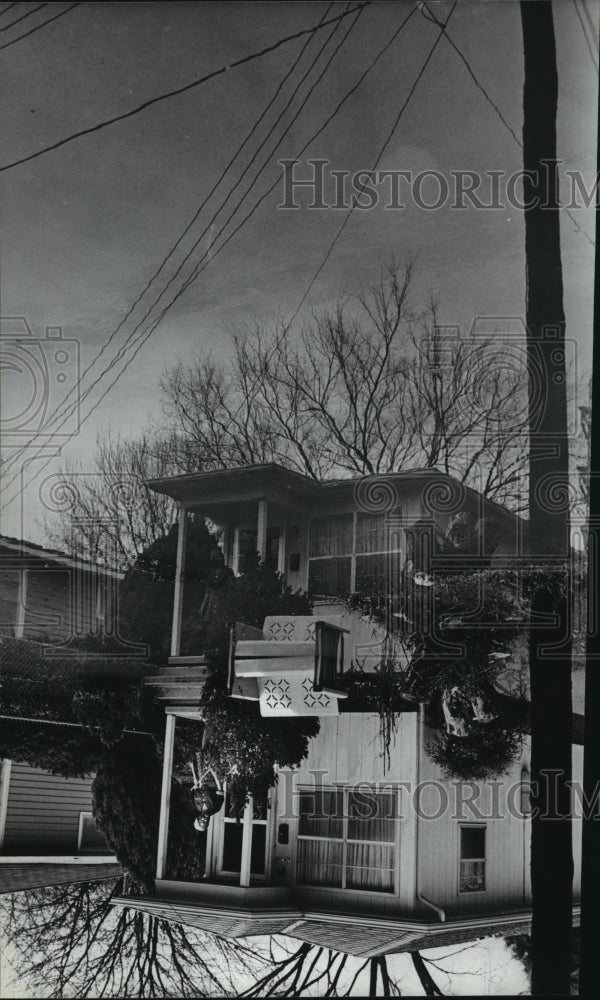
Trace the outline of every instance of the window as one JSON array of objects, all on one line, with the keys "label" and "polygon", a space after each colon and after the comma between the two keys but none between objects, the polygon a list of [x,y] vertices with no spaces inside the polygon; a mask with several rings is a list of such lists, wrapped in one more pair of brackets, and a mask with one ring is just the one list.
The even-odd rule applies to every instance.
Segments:
[{"label": "window", "polygon": [[459,892],[474,892],[485,891],[485,871],[486,867],[485,852],[485,835],[486,831],[484,826],[460,826],[460,859]]},{"label": "window", "polygon": [[300,816],[297,846],[296,881],[304,885],[354,889],[393,893],[395,886],[396,792],[379,793],[345,790],[319,790],[300,792]]},{"label": "window", "polygon": [[394,591],[401,567],[401,547],[400,512],[396,511],[392,516],[359,512],[313,519],[310,528],[308,591],[315,595],[343,597],[354,591],[367,596],[380,596]]},{"label": "window", "polygon": [[100,855],[110,853],[109,849],[104,836],[97,828],[91,812],[80,812],[79,820],[78,843],[78,852]]}]

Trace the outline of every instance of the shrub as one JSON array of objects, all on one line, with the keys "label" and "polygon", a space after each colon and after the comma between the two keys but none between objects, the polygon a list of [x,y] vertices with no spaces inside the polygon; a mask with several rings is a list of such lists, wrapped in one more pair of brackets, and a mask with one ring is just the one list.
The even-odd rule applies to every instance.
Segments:
[{"label": "shrub", "polygon": [[104,745],[111,746],[117,743],[121,738],[125,728],[140,728],[143,714],[142,703],[142,689],[140,685],[125,684],[119,685],[110,686],[90,686],[77,690],[73,697],[73,709],[76,719],[90,732],[96,732]]},{"label": "shrub", "polygon": [[0,756],[36,767],[67,778],[81,778],[92,775],[97,768],[103,752],[103,746],[98,736],[78,727],[37,722],[27,722],[20,719],[3,720],[0,741]]},{"label": "shrub", "polygon": [[120,863],[131,872],[147,891],[152,891],[156,863],[162,770],[160,760],[152,743],[142,737],[130,738],[105,751],[102,757],[92,787],[93,814],[97,824]]}]

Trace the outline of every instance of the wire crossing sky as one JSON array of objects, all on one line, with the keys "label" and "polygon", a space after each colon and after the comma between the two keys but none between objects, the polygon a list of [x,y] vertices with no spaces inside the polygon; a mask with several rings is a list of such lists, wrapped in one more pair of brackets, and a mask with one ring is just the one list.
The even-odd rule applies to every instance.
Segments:
[{"label": "wire crossing sky", "polygon": [[[521,168],[522,46],[518,3],[459,2],[455,4],[286,4],[248,4],[201,4],[87,4],[50,24],[47,10],[8,5],[0,13],[1,43],[31,26],[31,36],[6,51],[2,113],[5,237],[2,264],[3,315],[27,320],[39,355],[47,360],[46,327],[61,327],[73,376],[64,391],[47,374],[43,421],[24,421],[18,435],[3,435],[5,531],[40,539],[41,482],[58,467],[54,454],[89,460],[97,434],[125,429],[133,434],[162,420],[160,380],[166,367],[206,351],[225,358],[233,329],[283,316],[292,335],[311,314],[376,278],[386,261],[417,252],[419,291],[438,290],[442,320],[467,332],[476,316],[519,316],[524,310],[523,212],[505,196],[509,178]],[[560,84],[559,139],[567,325],[576,343],[579,369],[584,373],[590,357],[593,207],[574,203],[568,171],[582,177],[583,193],[592,191],[595,160],[596,69],[593,27],[598,21],[598,3],[555,4]],[[334,205],[334,175],[353,177],[373,169],[382,174],[400,172],[422,181],[403,189],[403,207],[394,206],[390,181],[371,208],[360,203],[361,182],[354,189],[359,204]],[[436,205],[436,186],[460,172],[478,177],[480,203],[490,202],[492,177],[499,177],[500,202],[492,208],[478,208],[476,199]],[[294,178],[311,182],[314,160],[325,161],[326,207],[310,208],[311,190],[298,188],[299,208],[286,208],[283,160],[295,160]],[[27,374],[12,372],[3,408],[28,395]],[[453,10],[449,31],[440,28]]]}]

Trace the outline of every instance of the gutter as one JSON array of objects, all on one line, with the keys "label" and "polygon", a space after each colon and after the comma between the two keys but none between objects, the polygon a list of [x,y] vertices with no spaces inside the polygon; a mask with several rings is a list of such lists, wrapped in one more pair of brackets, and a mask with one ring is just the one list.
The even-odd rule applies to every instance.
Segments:
[{"label": "gutter", "polygon": [[[415,864],[416,868],[415,887],[416,899],[421,903],[435,912],[440,922],[446,922],[446,915],[444,909],[434,903],[423,895],[419,887],[420,865],[419,839],[420,819],[417,814],[415,829]],[[417,726],[417,787],[420,787],[421,773],[421,765],[422,741],[424,722],[424,706],[421,702],[419,706]]]}]

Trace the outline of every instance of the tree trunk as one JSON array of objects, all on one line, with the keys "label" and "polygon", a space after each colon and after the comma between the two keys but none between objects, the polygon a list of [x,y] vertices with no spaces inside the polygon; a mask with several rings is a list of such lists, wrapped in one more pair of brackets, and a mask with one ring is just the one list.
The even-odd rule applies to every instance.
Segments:
[{"label": "tree trunk", "polygon": [[[529,380],[530,481],[529,485],[530,545],[534,563],[543,567],[549,585],[537,586],[533,597],[529,652],[532,712],[532,748],[531,775],[534,788],[531,851],[532,913],[532,994],[569,994],[573,871],[570,808],[571,748],[571,627],[569,580],[562,593],[550,581],[563,578],[570,545],[568,505],[568,461],[564,314],[558,202],[558,178],[556,162],[556,114],[558,90],[555,43],[551,4],[545,0],[534,3],[521,0],[525,68],[523,137],[525,171],[533,172],[524,181],[527,284],[527,348]],[[538,616],[555,615],[555,623],[536,627],[535,620]],[[542,647],[554,644],[557,648],[550,653]]]}]

